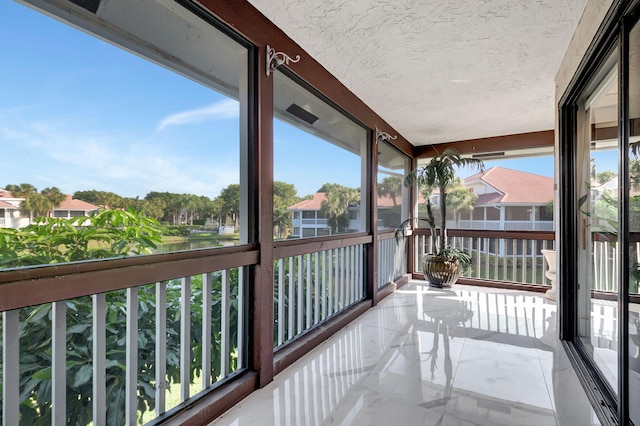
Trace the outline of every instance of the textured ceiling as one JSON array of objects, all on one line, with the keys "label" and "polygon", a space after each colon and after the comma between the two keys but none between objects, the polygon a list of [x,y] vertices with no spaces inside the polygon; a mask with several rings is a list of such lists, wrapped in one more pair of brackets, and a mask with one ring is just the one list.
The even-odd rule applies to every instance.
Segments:
[{"label": "textured ceiling", "polygon": [[585,0],[324,0],[248,0],[414,145],[419,145],[554,129],[554,79],[565,51],[584,8]]}]

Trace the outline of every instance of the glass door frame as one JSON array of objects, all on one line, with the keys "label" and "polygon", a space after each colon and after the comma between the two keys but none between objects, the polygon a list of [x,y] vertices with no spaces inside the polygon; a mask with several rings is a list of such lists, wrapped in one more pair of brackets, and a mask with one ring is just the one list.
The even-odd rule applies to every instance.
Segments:
[{"label": "glass door frame", "polygon": [[[640,9],[639,0],[614,4],[607,14],[567,90],[559,101],[559,156],[560,170],[558,178],[560,188],[559,195],[560,215],[558,234],[559,242],[559,294],[558,300],[560,312],[559,325],[560,338],[597,415],[603,424],[629,424],[629,334],[628,316],[629,296],[629,185],[628,178],[629,164],[629,32],[639,22]],[[577,247],[582,231],[577,223],[578,211],[578,190],[575,179],[577,171],[578,114],[579,98],[616,48],[618,52],[618,149],[619,233],[619,287],[617,296],[618,318],[618,396],[613,392],[578,336],[578,284],[576,278],[578,274],[578,252]]]}]

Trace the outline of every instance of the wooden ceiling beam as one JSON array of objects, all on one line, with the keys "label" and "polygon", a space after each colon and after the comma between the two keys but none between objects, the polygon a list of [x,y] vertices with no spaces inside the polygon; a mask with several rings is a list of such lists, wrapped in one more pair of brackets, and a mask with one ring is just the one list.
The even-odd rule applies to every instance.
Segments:
[{"label": "wooden ceiling beam", "polygon": [[414,150],[416,158],[428,158],[434,156],[448,148],[453,148],[462,154],[476,154],[521,149],[547,147],[553,146],[555,141],[554,130],[541,131],[508,135],[475,139],[465,140],[431,145],[417,146]]}]

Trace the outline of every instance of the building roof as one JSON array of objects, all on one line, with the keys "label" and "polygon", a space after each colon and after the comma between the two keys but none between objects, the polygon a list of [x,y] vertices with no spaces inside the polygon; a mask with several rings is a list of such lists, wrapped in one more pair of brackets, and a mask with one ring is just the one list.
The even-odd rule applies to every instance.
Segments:
[{"label": "building roof", "polygon": [[66,193],[66,199],[56,208],[53,210],[75,210],[90,211],[99,209],[99,207],[87,202],[80,200],[72,199],[72,195]]},{"label": "building roof", "polygon": [[323,201],[326,200],[326,194],[321,192],[313,193],[313,198],[311,199],[304,200],[289,207],[288,210],[320,210]]},{"label": "building roof", "polygon": [[[99,207],[90,203],[81,200],[73,199],[71,194],[65,194],[66,198],[54,210],[66,210],[85,211],[89,211],[98,210]],[[15,197],[11,192],[4,189],[0,187],[0,207],[5,208],[18,208],[18,206],[1,200],[2,198],[22,201],[25,198],[21,197]]]},{"label": "building roof", "polygon": [[478,173],[464,179],[465,185],[469,186],[476,182],[480,181],[496,189],[495,193],[481,194],[477,200],[476,205],[501,204],[543,204],[553,199],[554,182],[553,178],[511,169],[500,167],[493,167],[483,172]]},{"label": "building roof", "polygon": [[7,189],[0,188],[0,198],[15,198],[11,192],[6,190]]}]

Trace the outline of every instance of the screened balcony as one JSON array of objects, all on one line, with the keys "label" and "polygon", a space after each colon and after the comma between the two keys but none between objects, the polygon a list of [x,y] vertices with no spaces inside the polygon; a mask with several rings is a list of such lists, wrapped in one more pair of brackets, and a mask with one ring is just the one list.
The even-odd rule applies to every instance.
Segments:
[{"label": "screened balcony", "polygon": [[[90,197],[106,218],[92,229],[88,219],[47,215],[36,229],[21,225],[0,230],[1,416],[4,425],[239,424],[600,424],[593,409],[561,339],[561,305],[545,296],[550,287],[543,250],[560,250],[557,99],[569,76],[555,71],[574,66],[572,37],[583,13],[607,9],[595,1],[543,2],[531,10],[520,2],[488,2],[481,8],[432,2],[398,8],[385,2],[351,2],[314,7],[297,2],[154,0],[129,1],[25,0],[35,21],[23,21],[19,11],[1,10],[10,50],[23,54],[0,87],[18,98],[0,110],[0,133],[11,161],[9,183],[17,194],[31,178],[39,188],[61,181],[83,197]],[[556,184],[551,197],[516,209],[537,209],[531,217],[500,220],[490,206],[449,232],[450,244],[472,255],[472,267],[451,290],[431,290],[422,279],[420,258],[430,251],[429,230],[416,227],[399,242],[393,230],[425,201],[417,188],[396,184],[411,170],[449,146],[470,157],[528,159],[546,156]],[[602,320],[589,329],[598,349],[615,349],[620,337],[614,299],[621,288],[619,246],[594,232],[594,283],[591,313]],[[217,224],[216,238],[180,248],[159,243],[154,229],[166,226],[195,238],[209,232]],[[108,187],[88,190],[95,181],[132,191],[127,197],[112,198]],[[505,24],[520,37],[499,37],[500,46],[484,45]],[[410,34],[422,30],[418,44],[393,32],[401,28]],[[555,205],[554,215],[539,221],[545,202]],[[36,167],[43,158],[63,161],[56,167]],[[605,358],[606,375],[615,377],[615,363]],[[60,73],[56,66],[69,62],[78,69]],[[57,93],[61,100],[49,104],[41,94]],[[200,212],[195,206],[201,198],[211,204]],[[531,45],[508,44],[511,40],[532,40]],[[431,69],[435,57],[449,65]],[[104,82],[111,74],[120,76],[115,85]],[[130,205],[139,211],[124,220]],[[123,56],[138,61],[125,68]],[[34,111],[27,121],[17,112]],[[288,197],[293,186],[301,193]]]}]

